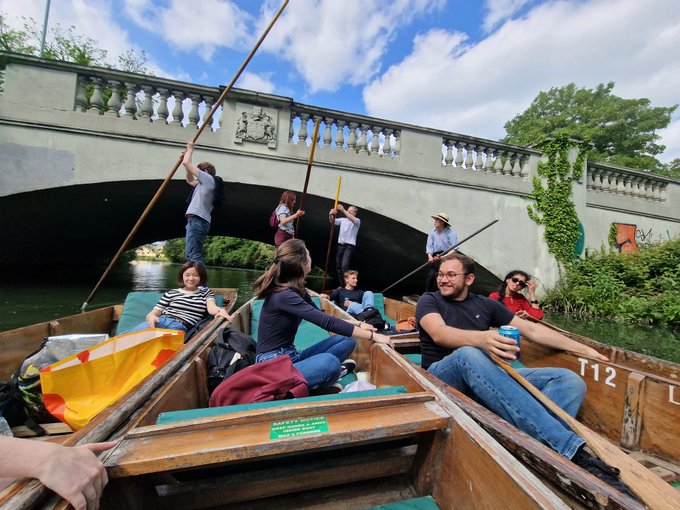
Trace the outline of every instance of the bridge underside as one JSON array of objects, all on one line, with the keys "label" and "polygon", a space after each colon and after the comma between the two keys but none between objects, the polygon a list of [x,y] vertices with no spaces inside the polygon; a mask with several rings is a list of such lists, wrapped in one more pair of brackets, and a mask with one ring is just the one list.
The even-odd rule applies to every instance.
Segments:
[{"label": "bridge underside", "polygon": [[[0,239],[4,240],[0,261],[3,267],[18,267],[25,271],[31,267],[90,265],[109,263],[160,185],[160,181],[144,180],[64,187],[7,196],[0,199]],[[424,250],[427,235],[392,219],[363,210],[359,212],[363,223],[351,265],[360,271],[363,288],[383,289],[426,261]],[[231,236],[272,243],[274,234],[268,225],[269,215],[277,203],[282,189],[226,182],[227,202],[213,212],[211,235]],[[152,242],[184,236],[184,212],[189,189],[184,181],[172,180],[127,248],[132,248]],[[308,195],[305,199],[300,237],[306,241],[315,264],[322,267],[326,257],[329,233],[328,212],[333,204],[326,198]],[[425,275],[424,269],[388,292],[394,295],[422,292]],[[489,272],[480,267],[475,291],[482,293],[492,291],[499,281]],[[334,269],[334,251],[329,268],[330,275]],[[20,239],[21,243],[13,243],[11,239]]]}]

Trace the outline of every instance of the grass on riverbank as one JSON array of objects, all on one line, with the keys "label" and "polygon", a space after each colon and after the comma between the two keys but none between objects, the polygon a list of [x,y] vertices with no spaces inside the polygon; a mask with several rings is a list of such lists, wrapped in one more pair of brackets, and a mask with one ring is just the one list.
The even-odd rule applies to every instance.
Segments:
[{"label": "grass on riverbank", "polygon": [[622,322],[631,322],[680,329],[680,238],[641,247],[639,253],[625,254],[603,250],[589,254],[584,258],[566,266],[562,277],[554,287],[548,290],[544,300],[545,309],[557,311],[579,318],[599,317]]}]

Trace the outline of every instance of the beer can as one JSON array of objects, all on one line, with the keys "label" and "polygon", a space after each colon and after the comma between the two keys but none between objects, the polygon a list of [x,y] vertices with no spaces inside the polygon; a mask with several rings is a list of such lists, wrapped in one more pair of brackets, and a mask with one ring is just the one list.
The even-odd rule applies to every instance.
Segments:
[{"label": "beer can", "polygon": [[[520,347],[520,333],[517,327],[511,326],[506,326],[499,327],[498,333],[501,335],[515,340],[517,347]],[[520,352],[509,351],[515,355],[518,360],[520,357]]]}]

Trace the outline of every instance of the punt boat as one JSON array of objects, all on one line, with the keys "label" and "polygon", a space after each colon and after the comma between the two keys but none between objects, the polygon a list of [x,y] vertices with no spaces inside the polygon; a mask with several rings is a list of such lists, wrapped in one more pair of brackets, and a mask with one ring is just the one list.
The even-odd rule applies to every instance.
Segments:
[{"label": "punt boat", "polygon": [[[604,486],[577,491],[573,497],[558,493],[508,452],[441,390],[424,372],[389,347],[358,340],[354,353],[359,377],[377,388],[353,393],[327,394],[319,391],[307,398],[208,409],[206,361],[211,346],[227,326],[224,322],[204,331],[182,347],[169,362],[96,417],[90,424],[62,440],[66,445],[120,438],[120,445],[102,455],[110,478],[101,502],[101,509],[298,508],[323,509],[370,508],[444,508],[639,508],[634,501]],[[2,509],[65,507],[37,481],[16,483],[0,495]],[[256,333],[260,302],[251,300],[234,313],[232,328],[248,334]],[[304,325],[295,343],[321,340],[327,333]],[[321,301],[322,310],[337,316],[345,314],[325,299]],[[591,482],[585,472],[578,474],[585,485]]]},{"label": "punt boat", "polygon": [[[604,344],[560,329],[542,321],[543,325],[556,330],[575,340],[591,346],[609,358],[608,363],[571,353],[554,350],[521,338],[521,363],[528,367],[564,367],[581,375],[587,386],[586,398],[578,416],[579,421],[606,438],[671,484],[680,488],[680,443],[677,439],[680,431],[680,365]],[[515,430],[494,419],[494,415],[453,389],[444,388],[451,398],[507,448],[516,452],[530,464],[535,465],[540,472],[545,471],[544,460],[535,457],[537,451],[528,443],[518,442]],[[415,315],[415,302],[412,298],[401,300],[384,298],[386,316],[394,320],[401,320]],[[398,336],[394,341],[396,349],[418,363],[419,343],[417,333]]]}]

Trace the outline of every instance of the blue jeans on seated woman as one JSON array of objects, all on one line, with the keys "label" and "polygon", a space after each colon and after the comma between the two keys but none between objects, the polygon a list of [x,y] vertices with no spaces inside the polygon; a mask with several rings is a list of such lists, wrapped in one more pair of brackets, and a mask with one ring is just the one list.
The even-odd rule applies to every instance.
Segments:
[{"label": "blue jeans on seated woman", "polygon": [[267,361],[282,355],[288,355],[291,359],[295,368],[300,371],[306,380],[309,389],[322,388],[328,387],[337,382],[341,371],[341,364],[354,349],[356,343],[353,338],[339,335],[334,335],[319,342],[300,352],[292,346],[258,354],[256,358],[256,363]]},{"label": "blue jeans on seated woman", "polygon": [[[484,351],[470,346],[465,346],[456,349],[453,353],[434,363],[429,367],[428,371],[492,411],[527,434],[556,451],[565,457],[571,459],[584,440],[574,433],[561,421],[548,411],[519,384],[515,381],[501,368],[494,363]],[[560,407],[574,417],[577,413],[585,395],[586,386],[583,380],[575,373],[567,369],[553,368],[526,368],[516,370]]]},{"label": "blue jeans on seated woman", "polygon": [[352,315],[355,316],[363,312],[367,308],[375,308],[374,297],[374,293],[370,291],[365,291],[363,295],[361,303],[354,302],[345,310]]},{"label": "blue jeans on seated woman", "polygon": [[[163,329],[169,329],[183,331],[187,331],[185,324],[172,317],[168,315],[161,315],[155,327]],[[146,321],[136,326],[128,332],[133,332],[149,328],[148,324]]]}]

